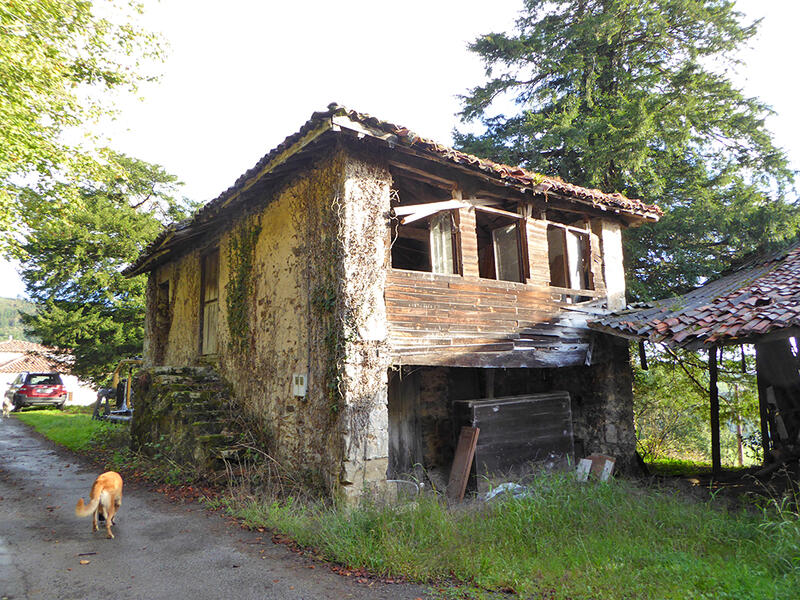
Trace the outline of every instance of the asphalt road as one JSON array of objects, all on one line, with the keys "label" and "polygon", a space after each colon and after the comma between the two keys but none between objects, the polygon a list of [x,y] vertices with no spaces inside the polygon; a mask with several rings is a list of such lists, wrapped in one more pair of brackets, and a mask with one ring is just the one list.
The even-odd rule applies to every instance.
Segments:
[{"label": "asphalt road", "polygon": [[91,533],[91,517],[80,519],[73,514],[78,497],[86,499],[97,471],[79,457],[49,442],[12,417],[0,421],[0,600],[139,599],[233,599],[412,599],[425,596],[422,587],[403,584],[361,583],[335,574],[323,563],[315,563],[271,542],[269,534],[246,531],[216,514],[204,510],[200,504],[172,504],[160,494],[126,482],[122,506],[114,527],[115,540],[106,539],[104,529]]}]

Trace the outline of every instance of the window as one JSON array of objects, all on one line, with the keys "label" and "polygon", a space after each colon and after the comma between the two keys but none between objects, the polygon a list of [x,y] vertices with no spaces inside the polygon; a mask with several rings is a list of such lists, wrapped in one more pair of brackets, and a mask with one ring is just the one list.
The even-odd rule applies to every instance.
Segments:
[{"label": "window", "polygon": [[201,262],[201,344],[200,351],[204,355],[217,353],[218,296],[219,262],[219,253],[216,249],[202,257]]},{"label": "window", "polygon": [[492,230],[494,256],[495,262],[495,271],[499,280],[522,282],[521,273],[522,275],[520,260],[518,227],[515,223]]},{"label": "window", "polygon": [[458,271],[455,269],[454,252],[454,244],[452,214],[450,211],[445,211],[431,218],[430,227],[431,269],[432,273],[452,274]]},{"label": "window", "polygon": [[162,364],[165,356],[171,322],[170,297],[170,284],[168,279],[158,284],[155,305],[155,318],[151,344],[153,360],[155,364]]},{"label": "window", "polygon": [[62,385],[62,381],[60,375],[53,373],[48,373],[44,374],[30,374],[27,380],[27,385]]},{"label": "window", "polygon": [[170,288],[169,279],[157,285],[156,310],[156,324],[159,334],[162,334],[169,330],[170,322],[170,299],[169,288]]},{"label": "window", "polygon": [[524,283],[524,264],[520,234],[520,216],[506,211],[494,210],[490,212],[487,208],[476,207],[476,221],[479,277]]},{"label": "window", "polygon": [[[458,274],[455,229],[452,210],[442,210],[430,215],[419,217],[413,214],[396,224],[392,242],[392,268],[446,274]],[[402,207],[408,210],[400,212],[407,212],[413,207]]]},{"label": "window", "polygon": [[559,224],[548,224],[547,234],[550,274],[550,286],[573,289],[593,289],[590,268],[590,255],[591,251],[589,231],[570,226]]}]

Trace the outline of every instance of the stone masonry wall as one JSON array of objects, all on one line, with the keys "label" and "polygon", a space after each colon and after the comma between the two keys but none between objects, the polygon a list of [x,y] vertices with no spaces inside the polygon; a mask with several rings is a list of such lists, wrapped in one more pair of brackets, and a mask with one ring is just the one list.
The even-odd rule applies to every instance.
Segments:
[{"label": "stone masonry wall", "polygon": [[[633,396],[632,387],[633,379],[627,342],[611,336],[598,335],[595,341],[594,354],[599,357],[597,363],[586,367],[573,367],[549,370],[549,385],[554,389],[567,390],[571,395],[574,432],[576,440],[583,443],[583,454],[600,453],[616,457],[616,469],[623,472],[631,472],[635,467],[636,441],[633,420]],[[580,448],[576,444],[576,453],[580,453]]]},{"label": "stone masonry wall", "polygon": [[372,161],[367,157],[355,157],[346,163],[343,201],[341,205],[339,239],[342,246],[339,296],[343,328],[344,349],[340,385],[344,411],[340,423],[344,444],[344,460],[340,480],[340,495],[348,502],[358,498],[366,488],[382,488],[385,484],[388,462],[388,447],[387,372],[390,362],[386,344],[387,332],[384,292],[387,260],[386,245],[386,220],[390,207],[391,176],[385,167]]},{"label": "stone masonry wall", "polygon": [[[151,276],[147,336],[146,366],[154,366],[156,345],[160,344],[161,365],[179,367],[211,363],[231,386],[233,398],[245,415],[263,425],[263,448],[286,466],[302,472],[303,478],[333,493],[340,487],[346,427],[342,426],[345,406],[357,404],[350,387],[342,386],[345,343],[341,319],[342,293],[337,284],[342,266],[340,232],[338,221],[345,190],[346,152],[336,148],[312,170],[290,182],[239,216],[218,236],[204,239],[204,246],[158,268]],[[218,353],[214,356],[200,356],[200,253],[214,247],[219,249]],[[171,322],[164,340],[154,339],[159,333],[153,313],[157,285],[169,280],[171,291]],[[234,280],[241,274],[242,255],[247,253],[248,241],[252,257],[243,300],[238,300]],[[305,397],[293,395],[293,374],[305,374],[308,388]],[[358,377],[364,359],[354,358],[348,372]],[[239,326],[239,334],[233,333],[232,324],[237,318]]]}]

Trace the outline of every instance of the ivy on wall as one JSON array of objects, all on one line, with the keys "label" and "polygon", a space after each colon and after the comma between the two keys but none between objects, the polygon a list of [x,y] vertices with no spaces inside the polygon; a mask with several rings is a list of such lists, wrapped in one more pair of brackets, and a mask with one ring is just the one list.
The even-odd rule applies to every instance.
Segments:
[{"label": "ivy on wall", "polygon": [[[311,293],[311,305],[315,314],[324,325],[323,336],[325,363],[324,371],[325,391],[331,413],[336,414],[340,409],[341,394],[339,388],[340,378],[338,360],[341,353],[340,342],[340,328],[334,317],[336,313],[337,303],[337,291],[335,282],[330,279],[318,285]],[[328,271],[333,273],[333,268]]]},{"label": "ivy on wall", "polygon": [[255,254],[255,248],[261,229],[260,222],[250,225],[242,225],[237,232],[232,233],[228,249],[228,262],[229,276],[226,288],[227,323],[230,335],[230,347],[231,351],[241,354],[247,349],[250,332],[249,301],[252,297],[254,287],[252,274]]}]

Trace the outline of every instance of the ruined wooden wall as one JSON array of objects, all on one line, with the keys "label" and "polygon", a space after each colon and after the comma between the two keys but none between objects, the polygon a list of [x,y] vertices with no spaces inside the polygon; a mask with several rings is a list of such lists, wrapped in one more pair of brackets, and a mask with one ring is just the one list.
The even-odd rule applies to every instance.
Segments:
[{"label": "ruined wooden wall", "polygon": [[571,325],[564,320],[565,309],[573,307],[554,300],[551,288],[510,282],[408,271],[390,270],[387,276],[385,292],[392,360],[396,364],[420,364],[471,367],[527,367],[538,368],[584,364],[590,344],[590,334],[586,328]]}]

